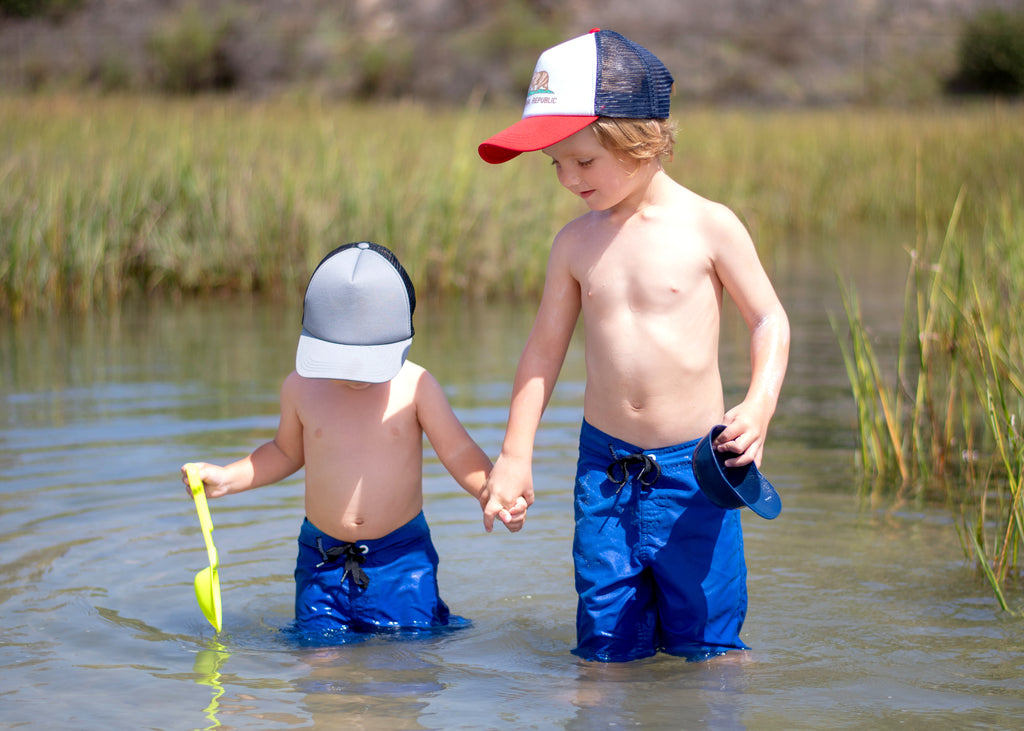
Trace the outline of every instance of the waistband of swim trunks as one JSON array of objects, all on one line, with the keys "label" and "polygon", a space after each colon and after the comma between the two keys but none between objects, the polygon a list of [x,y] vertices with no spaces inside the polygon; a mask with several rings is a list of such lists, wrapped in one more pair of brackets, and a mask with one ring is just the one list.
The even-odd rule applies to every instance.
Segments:
[{"label": "waistband of swim trunks", "polygon": [[[412,541],[418,540],[430,532],[423,511],[407,523],[384,536],[374,539],[359,540],[352,542],[359,546],[366,546],[369,552],[381,552]],[[298,540],[305,545],[315,548],[317,537],[321,538],[322,546],[326,549],[346,544],[350,542],[340,540],[324,532],[312,523],[308,518],[304,518]]]},{"label": "waistband of swim trunks", "polygon": [[580,435],[580,451],[605,460],[612,456],[609,446],[617,458],[631,454],[643,453],[656,456],[658,461],[668,463],[675,459],[682,459],[691,458],[700,438],[694,439],[678,444],[650,449],[646,449],[625,441],[606,433],[583,420]]}]

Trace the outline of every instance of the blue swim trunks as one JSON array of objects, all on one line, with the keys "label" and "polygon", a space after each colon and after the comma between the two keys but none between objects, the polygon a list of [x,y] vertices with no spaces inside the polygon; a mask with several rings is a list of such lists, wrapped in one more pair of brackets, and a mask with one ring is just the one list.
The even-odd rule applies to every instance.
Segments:
[{"label": "blue swim trunks", "polygon": [[447,605],[440,599],[437,579],[438,555],[432,543],[426,520],[422,512],[416,518],[382,538],[345,543],[321,531],[306,518],[303,522],[298,539],[298,556],[294,573],[296,585],[295,608],[296,630],[301,634],[328,637],[347,632],[367,632],[426,629],[450,625],[461,626],[468,623],[462,618],[450,614]]},{"label": "blue swim trunks", "polygon": [[698,440],[664,448],[644,450],[602,432],[584,421],[581,429],[580,450],[574,495],[575,529],[573,550],[577,593],[577,646],[572,653],[590,661],[619,662],[651,656],[660,651],[698,661],[730,650],[747,648],[739,637],[747,606],[746,576],[740,511],[719,509],[698,488],[692,471],[692,455]]}]

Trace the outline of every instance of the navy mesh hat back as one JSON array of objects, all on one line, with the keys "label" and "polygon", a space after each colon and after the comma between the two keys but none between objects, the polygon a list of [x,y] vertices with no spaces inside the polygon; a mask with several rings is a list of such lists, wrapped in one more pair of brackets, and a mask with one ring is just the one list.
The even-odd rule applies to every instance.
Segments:
[{"label": "navy mesh hat back", "polygon": [[667,119],[670,112],[670,100],[673,78],[661,61],[648,50],[613,31],[599,31],[596,36],[598,66],[595,92],[594,111],[599,116],[642,119]]}]

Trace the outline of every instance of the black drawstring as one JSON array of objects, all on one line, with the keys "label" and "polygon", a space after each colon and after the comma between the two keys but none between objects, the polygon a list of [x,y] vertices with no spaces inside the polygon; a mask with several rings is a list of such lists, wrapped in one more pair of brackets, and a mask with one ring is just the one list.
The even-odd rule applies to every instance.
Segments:
[{"label": "black drawstring", "polygon": [[345,559],[344,572],[341,579],[342,584],[346,577],[351,573],[355,582],[359,588],[364,589],[369,585],[369,578],[360,565],[365,561],[368,550],[368,546],[351,543],[346,543],[324,550],[321,536],[317,536],[316,543],[323,560],[317,565],[317,569],[327,563],[335,561],[344,555]]},{"label": "black drawstring", "polygon": [[[610,481],[619,486],[618,493],[630,478],[629,469],[632,465],[641,465],[640,469],[636,477],[637,481],[644,487],[649,487],[657,481],[661,474],[661,469],[654,456],[642,452],[630,454],[621,457],[617,456],[613,447],[608,445],[614,461],[606,468],[606,473]],[[615,467],[619,468],[620,476],[616,476]]]}]

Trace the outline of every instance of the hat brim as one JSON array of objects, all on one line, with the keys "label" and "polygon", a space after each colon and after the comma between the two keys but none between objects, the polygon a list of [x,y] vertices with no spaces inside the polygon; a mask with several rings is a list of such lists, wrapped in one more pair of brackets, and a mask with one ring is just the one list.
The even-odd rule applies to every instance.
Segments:
[{"label": "hat brim", "polygon": [[754,464],[737,467],[726,467],[723,462],[732,455],[715,451],[712,442],[725,427],[717,424],[698,444],[693,457],[694,474],[701,490],[710,501],[722,508],[729,509],[747,507],[761,517],[770,520],[779,516],[782,507],[781,499],[775,489]]},{"label": "hat brim", "polygon": [[490,164],[499,164],[512,159],[523,152],[540,150],[555,144],[573,135],[598,119],[598,116],[564,116],[542,115],[527,117],[491,137],[479,145],[478,152],[481,158]]},{"label": "hat brim", "polygon": [[329,342],[316,338],[303,329],[296,351],[296,370],[302,377],[354,381],[372,383],[384,383],[395,377],[406,360],[413,338],[381,345],[348,345]]}]

